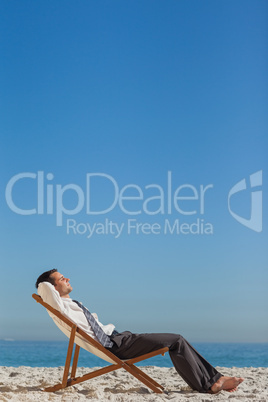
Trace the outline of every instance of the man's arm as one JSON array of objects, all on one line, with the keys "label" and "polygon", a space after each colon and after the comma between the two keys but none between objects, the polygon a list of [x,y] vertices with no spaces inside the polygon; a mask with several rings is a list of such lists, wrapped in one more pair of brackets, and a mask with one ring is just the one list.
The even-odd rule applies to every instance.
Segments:
[{"label": "man's arm", "polygon": [[47,282],[43,282],[39,284],[38,289],[38,294],[40,295],[44,302],[48,303],[51,306],[62,313],[67,315],[67,312],[59,293],[51,283]]}]

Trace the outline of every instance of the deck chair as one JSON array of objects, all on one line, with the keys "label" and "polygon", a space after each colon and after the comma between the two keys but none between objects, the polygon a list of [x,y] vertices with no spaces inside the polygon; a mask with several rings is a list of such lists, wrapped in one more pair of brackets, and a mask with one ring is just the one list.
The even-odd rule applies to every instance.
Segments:
[{"label": "deck chair", "polygon": [[[160,354],[164,355],[168,350],[167,346],[150,353],[134,358],[126,360],[121,360],[97,341],[95,340],[61,313],[42,300],[41,296],[34,294],[31,296],[39,303],[45,307],[55,323],[69,339],[69,341],[62,382],[50,387],[44,389],[44,391],[50,392],[54,392],[59,390],[82,382],[119,369],[124,369],[135,377],[154,392],[159,393],[164,393],[164,388],[144,372],[133,364]],[[78,360],[80,347],[81,347],[108,362],[112,364],[79,377],[75,377]],[[72,364],[70,378],[69,376],[74,344],[76,344]]]}]

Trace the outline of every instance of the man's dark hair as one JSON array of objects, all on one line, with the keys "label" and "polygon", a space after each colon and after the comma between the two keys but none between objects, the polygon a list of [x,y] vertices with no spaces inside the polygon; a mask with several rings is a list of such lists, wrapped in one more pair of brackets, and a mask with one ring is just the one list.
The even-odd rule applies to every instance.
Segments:
[{"label": "man's dark hair", "polygon": [[39,276],[36,282],[35,287],[38,288],[38,285],[43,282],[48,282],[54,285],[54,281],[53,278],[50,278],[50,275],[57,271],[57,269],[52,269],[50,270],[45,272]]}]

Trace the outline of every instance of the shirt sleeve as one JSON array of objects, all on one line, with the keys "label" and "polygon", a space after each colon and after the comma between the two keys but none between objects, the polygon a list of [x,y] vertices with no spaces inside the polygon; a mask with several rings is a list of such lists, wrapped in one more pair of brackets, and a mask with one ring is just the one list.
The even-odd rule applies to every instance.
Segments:
[{"label": "shirt sleeve", "polygon": [[68,313],[65,311],[66,309],[62,300],[59,293],[51,283],[47,282],[43,282],[39,284],[38,289],[38,293],[42,298],[44,302],[49,304],[52,307],[64,314]]},{"label": "shirt sleeve", "polygon": [[[38,287],[38,294],[42,297],[43,301],[60,312],[69,319],[77,325],[92,337],[96,340],[95,334],[87,320],[82,309],[74,302],[70,298],[65,298],[64,302],[59,293],[51,283],[47,282],[41,282]],[[113,324],[103,325],[98,319],[97,315],[93,313],[98,323],[102,328],[107,335],[111,335],[111,334],[115,328]],[[48,314],[52,317],[54,321],[59,320],[48,310]]]}]

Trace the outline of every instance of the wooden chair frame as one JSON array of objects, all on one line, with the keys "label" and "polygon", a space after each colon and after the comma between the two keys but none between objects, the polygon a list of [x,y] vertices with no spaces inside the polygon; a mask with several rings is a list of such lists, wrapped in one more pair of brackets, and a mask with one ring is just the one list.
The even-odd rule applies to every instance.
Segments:
[{"label": "wooden chair frame", "polygon": [[[50,392],[54,392],[59,390],[99,376],[122,368],[131,374],[154,392],[163,394],[164,388],[144,372],[133,364],[160,354],[164,355],[168,351],[168,347],[162,348],[150,353],[134,358],[126,360],[121,360],[111,352],[87,334],[80,328],[58,311],[43,301],[41,297],[34,293],[32,297],[39,303],[56,316],[70,328],[70,335],[69,342],[65,364],[62,382],[50,387],[44,389],[44,391]],[[84,340],[107,356],[114,363],[110,365],[84,375],[80,377],[76,377],[76,370],[78,361],[80,346],[76,344],[71,371],[70,378],[68,378],[70,369],[75,339],[78,334]]]}]

